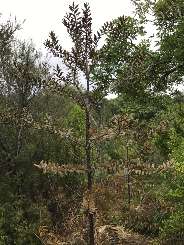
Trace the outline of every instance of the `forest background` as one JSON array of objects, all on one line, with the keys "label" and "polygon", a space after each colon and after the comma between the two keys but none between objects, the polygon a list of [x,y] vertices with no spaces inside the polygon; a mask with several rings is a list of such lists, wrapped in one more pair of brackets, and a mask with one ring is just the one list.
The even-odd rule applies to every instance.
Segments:
[{"label": "forest background", "polygon": [[[72,2],[62,21],[72,45],[66,49],[62,45],[62,41],[65,37],[58,37],[52,30],[43,44],[53,58],[51,63],[37,50],[31,41],[21,41],[16,37],[22,26],[17,20],[2,20],[0,27],[0,181],[0,244],[129,244],[163,244],[182,244],[184,237],[184,177],[184,96],[183,92],[184,54],[184,2],[180,0],[169,0],[150,1],[133,0],[134,11],[131,16],[121,16],[107,22],[94,33],[92,26],[93,21],[89,3],[79,6]],[[148,35],[146,27],[151,24],[155,30],[152,36]],[[108,94],[115,94],[116,98],[107,99]]]}]

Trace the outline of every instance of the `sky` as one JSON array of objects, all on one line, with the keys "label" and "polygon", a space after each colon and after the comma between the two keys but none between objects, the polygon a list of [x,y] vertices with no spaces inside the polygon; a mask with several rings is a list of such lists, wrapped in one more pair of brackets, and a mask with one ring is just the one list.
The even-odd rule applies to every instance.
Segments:
[{"label": "sky", "polygon": [[[38,49],[42,51],[44,50],[44,42],[47,38],[50,31],[54,30],[65,48],[70,47],[70,41],[67,37],[66,31],[62,24],[62,19],[68,10],[68,5],[74,1],[68,0],[7,0],[0,0],[1,5],[0,10],[3,19],[8,18],[11,14],[11,19],[17,18],[17,20],[21,23],[25,20],[24,24],[22,26],[22,30],[18,32],[18,37],[22,39],[32,39]],[[84,1],[82,0],[78,0],[74,2],[82,6],[85,1],[89,2],[91,9],[93,20],[93,26],[94,30],[98,30],[103,24],[105,22],[112,19],[122,15],[129,15],[132,10],[130,0],[88,0]]]}]

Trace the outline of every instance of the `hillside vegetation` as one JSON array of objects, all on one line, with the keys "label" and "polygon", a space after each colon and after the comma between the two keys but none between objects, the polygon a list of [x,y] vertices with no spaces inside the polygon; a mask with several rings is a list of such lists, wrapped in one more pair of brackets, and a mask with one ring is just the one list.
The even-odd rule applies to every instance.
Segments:
[{"label": "hillside vegetation", "polygon": [[[93,34],[91,10],[87,2],[82,7],[74,3],[70,6],[67,13],[63,18],[63,23],[73,44],[70,50],[65,50],[54,32],[52,30],[44,44],[46,49],[53,57],[50,62],[44,60],[42,54],[37,51],[31,41],[22,41],[14,38],[21,27],[17,22],[8,21],[0,23],[0,245],[75,244],[101,244],[105,245],[132,244],[184,244],[184,95],[183,90],[184,62],[184,2],[180,0],[162,0],[156,1],[142,0],[134,0],[135,11],[134,16],[122,16],[105,23],[97,32]],[[147,37],[146,26],[150,19],[155,30],[155,36]],[[107,95],[116,94],[116,99],[107,99]]]}]

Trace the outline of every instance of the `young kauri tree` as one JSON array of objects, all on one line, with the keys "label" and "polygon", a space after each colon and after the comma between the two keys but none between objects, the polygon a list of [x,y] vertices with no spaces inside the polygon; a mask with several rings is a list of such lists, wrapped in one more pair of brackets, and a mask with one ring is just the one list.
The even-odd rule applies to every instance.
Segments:
[{"label": "young kauri tree", "polygon": [[52,52],[54,56],[60,58],[62,62],[62,65],[57,65],[54,76],[49,85],[51,88],[66,94],[74,100],[81,108],[84,112],[85,118],[85,125],[84,129],[85,139],[85,159],[87,178],[87,189],[89,204],[87,209],[88,225],[88,243],[91,245],[95,244],[95,215],[94,211],[90,206],[91,199],[93,188],[93,180],[94,170],[92,156],[91,134],[93,122],[92,121],[92,111],[97,107],[98,103],[107,93],[107,87],[97,83],[92,79],[92,73],[98,62],[98,42],[107,25],[105,25],[101,31],[97,32],[97,34],[93,34],[92,29],[92,19],[89,4],[85,3],[81,13],[79,9],[79,6],[73,3],[69,8],[69,13],[67,13],[63,20],[63,23],[73,43],[73,45],[69,51],[64,49],[59,43],[59,41],[54,32],[51,32],[49,38],[46,42],[46,46]]}]

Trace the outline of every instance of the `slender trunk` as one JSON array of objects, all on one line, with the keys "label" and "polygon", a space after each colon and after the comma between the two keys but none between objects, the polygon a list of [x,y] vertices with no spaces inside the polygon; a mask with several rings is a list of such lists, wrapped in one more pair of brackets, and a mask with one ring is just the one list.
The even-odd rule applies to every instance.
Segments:
[{"label": "slender trunk", "polygon": [[[93,177],[91,161],[91,152],[90,133],[91,124],[90,120],[89,103],[89,79],[87,79],[87,96],[86,115],[86,152],[86,156],[87,174],[87,179],[88,181],[87,186],[89,195],[91,196],[92,192],[93,182]],[[89,245],[93,245],[95,244],[95,240],[94,221],[94,215],[89,208],[87,213],[88,217],[88,226],[89,224],[88,231],[88,243]]]},{"label": "slender trunk", "polygon": [[20,105],[18,113],[18,118],[19,122],[17,135],[17,140],[16,145],[17,143],[16,153],[16,157],[18,157],[20,153],[22,147],[23,131],[23,127],[22,116],[24,108],[25,108],[24,103],[22,96],[21,95],[20,101]]},{"label": "slender trunk", "polygon": [[[127,182],[128,186],[128,202],[129,208],[130,210],[131,198],[131,193],[130,180],[130,176],[128,172],[127,180],[128,184]],[[129,172],[129,169],[128,170]]]},{"label": "slender trunk", "polygon": [[[100,129],[102,129],[100,128],[104,126],[103,125],[102,121],[103,123],[102,118],[102,108],[101,104],[98,108],[97,113],[98,111],[99,118],[97,126],[99,130]],[[98,142],[97,147],[97,155],[96,160],[97,158],[97,162],[99,165],[102,161],[102,157],[101,154],[102,156],[101,151],[101,144],[102,143]]]},{"label": "slender trunk", "polygon": [[130,210],[131,198],[131,192],[130,181],[129,166],[129,152],[128,143],[128,139],[127,137],[126,151],[126,155],[127,169],[127,181],[128,195],[128,204]]},{"label": "slender trunk", "polygon": [[22,124],[18,130],[17,143],[16,157],[18,157],[19,154],[21,149],[22,143],[22,133],[23,127]]},{"label": "slender trunk", "polygon": [[89,112],[87,108],[86,113],[86,159],[87,169],[88,185],[88,190],[91,191],[92,191],[92,174],[91,157],[91,150],[90,137],[89,133],[90,129],[90,123]]}]

